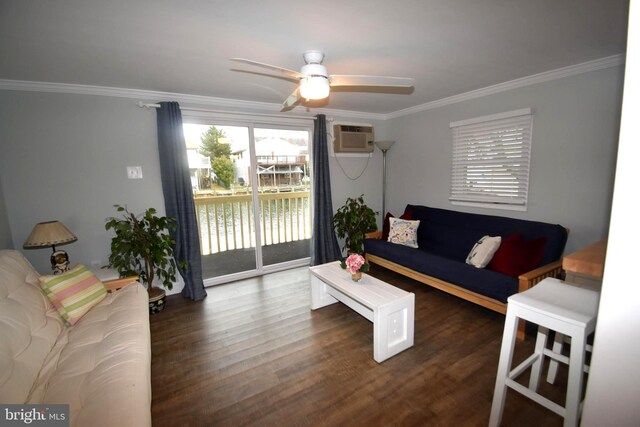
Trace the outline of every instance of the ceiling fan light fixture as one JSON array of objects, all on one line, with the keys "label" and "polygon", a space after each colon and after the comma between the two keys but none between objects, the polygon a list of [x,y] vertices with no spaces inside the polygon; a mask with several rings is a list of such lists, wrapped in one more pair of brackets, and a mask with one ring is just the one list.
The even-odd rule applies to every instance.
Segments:
[{"label": "ceiling fan light fixture", "polygon": [[[300,72],[264,63],[242,58],[230,58],[232,60],[280,72],[290,78],[298,79],[298,87],[287,97],[282,105],[282,111],[287,111],[295,107],[302,99],[311,100],[317,100],[326,99],[329,95],[331,87],[357,87],[365,86],[396,87],[413,87],[415,79],[411,78],[380,76],[358,75],[330,75],[326,67],[322,63],[325,55],[319,51],[307,51],[303,55],[306,64],[302,66]],[[245,70],[232,70],[236,72]],[[280,77],[275,75],[271,77]]]},{"label": "ceiling fan light fixture", "polygon": [[328,97],[330,91],[330,87],[328,79],[324,76],[310,76],[300,79],[300,95],[304,98],[309,100],[316,99],[323,99]]}]

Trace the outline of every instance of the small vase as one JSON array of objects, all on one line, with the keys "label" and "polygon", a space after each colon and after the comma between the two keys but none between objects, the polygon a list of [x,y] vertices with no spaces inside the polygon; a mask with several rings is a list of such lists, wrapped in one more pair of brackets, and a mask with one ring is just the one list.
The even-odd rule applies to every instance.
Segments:
[{"label": "small vase", "polygon": [[352,273],[352,280],[356,282],[359,282],[362,278],[362,272],[359,271],[355,273]]}]

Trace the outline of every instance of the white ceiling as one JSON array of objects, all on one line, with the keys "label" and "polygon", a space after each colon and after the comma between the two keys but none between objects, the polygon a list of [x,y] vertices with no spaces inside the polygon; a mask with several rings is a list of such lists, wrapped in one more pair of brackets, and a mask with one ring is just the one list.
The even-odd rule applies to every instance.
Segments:
[{"label": "white ceiling", "polygon": [[287,0],[0,0],[0,79],[79,84],[167,92],[279,104],[295,87],[295,83],[254,74],[235,72],[231,69],[259,70],[229,61],[230,57],[242,57],[297,70],[303,65],[302,53],[307,50],[323,50],[326,55],[324,63],[332,74],[363,74],[414,77],[415,90],[389,93],[332,92],[328,100],[317,105],[325,108],[385,114],[516,79],[625,52],[628,0],[327,0],[321,1]]}]

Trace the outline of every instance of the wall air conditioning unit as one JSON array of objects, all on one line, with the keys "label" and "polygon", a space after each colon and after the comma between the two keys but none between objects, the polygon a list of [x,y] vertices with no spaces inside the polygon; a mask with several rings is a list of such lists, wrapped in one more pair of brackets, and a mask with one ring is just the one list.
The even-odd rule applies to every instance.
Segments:
[{"label": "wall air conditioning unit", "polygon": [[341,124],[335,124],[333,128],[334,132],[334,153],[361,153],[368,154],[373,152],[374,148],[374,132],[372,126],[363,125]]}]

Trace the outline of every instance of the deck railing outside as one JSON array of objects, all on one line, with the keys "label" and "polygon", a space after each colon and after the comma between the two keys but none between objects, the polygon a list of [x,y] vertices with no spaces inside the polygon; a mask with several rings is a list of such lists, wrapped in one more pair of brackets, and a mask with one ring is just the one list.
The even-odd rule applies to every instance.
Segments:
[{"label": "deck railing outside", "polygon": [[[207,255],[229,250],[255,247],[254,218],[252,194],[241,194],[206,196],[198,196],[194,197],[201,245],[201,255]],[[311,238],[310,192],[306,190],[295,190],[290,192],[264,193],[259,193],[260,227],[263,245],[269,245]]]},{"label": "deck railing outside", "polygon": [[259,164],[271,164],[286,165],[301,164],[305,164],[307,160],[305,156],[295,155],[271,155],[269,156],[256,156],[257,162]]}]

